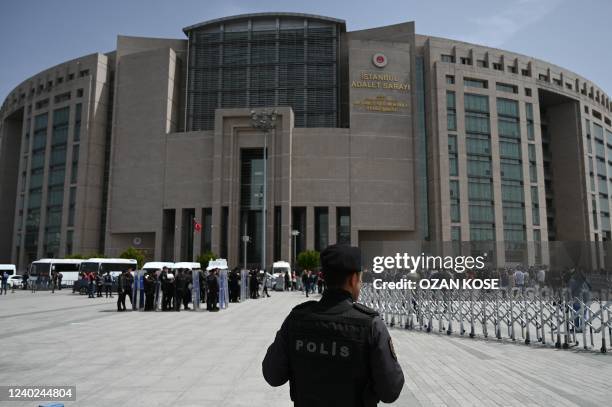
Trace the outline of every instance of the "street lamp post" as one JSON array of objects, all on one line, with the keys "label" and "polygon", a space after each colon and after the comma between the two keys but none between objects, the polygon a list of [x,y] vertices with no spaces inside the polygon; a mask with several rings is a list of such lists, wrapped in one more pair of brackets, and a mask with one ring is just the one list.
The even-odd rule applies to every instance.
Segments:
[{"label": "street lamp post", "polygon": [[267,137],[269,132],[275,129],[277,114],[276,110],[268,110],[258,111],[252,110],[250,113],[251,123],[254,128],[264,131],[264,151],[263,155],[264,163],[263,198],[262,211],[262,269],[266,271],[266,242],[267,224],[266,220],[267,214]]}]

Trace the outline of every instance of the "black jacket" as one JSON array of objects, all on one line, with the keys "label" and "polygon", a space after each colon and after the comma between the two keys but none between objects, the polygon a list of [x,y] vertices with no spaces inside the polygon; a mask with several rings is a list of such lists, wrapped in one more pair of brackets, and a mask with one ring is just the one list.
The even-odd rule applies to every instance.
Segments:
[{"label": "black jacket", "polygon": [[362,305],[353,302],[350,294],[343,290],[332,289],[325,291],[320,302],[310,301],[296,306],[286,319],[269,348],[262,364],[264,378],[271,386],[281,386],[289,380],[291,397],[297,407],[345,407],[364,407],[375,406],[380,401],[390,403],[398,398],[404,383],[403,372],[396,358],[388,330],[376,312]]}]

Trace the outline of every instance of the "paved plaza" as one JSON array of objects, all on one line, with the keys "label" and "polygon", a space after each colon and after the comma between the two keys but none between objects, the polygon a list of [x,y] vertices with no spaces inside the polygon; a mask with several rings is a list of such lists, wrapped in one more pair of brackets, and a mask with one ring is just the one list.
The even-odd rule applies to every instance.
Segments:
[{"label": "paved plaza", "polygon": [[[91,299],[63,290],[54,294],[47,292],[30,293],[21,291],[0,297],[0,385],[76,385],[77,402],[65,402],[65,406],[290,406],[288,385],[277,388],[268,387],[261,374],[261,361],[283,319],[293,306],[306,299],[299,293],[272,293],[272,298],[246,301],[218,313],[198,312],[135,312],[117,313],[113,299]],[[395,347],[404,371],[406,383],[399,400],[393,406],[604,406],[612,403],[612,357],[606,354],[548,349],[540,347],[391,329]],[[1,406],[35,406],[36,402],[0,402]]]}]

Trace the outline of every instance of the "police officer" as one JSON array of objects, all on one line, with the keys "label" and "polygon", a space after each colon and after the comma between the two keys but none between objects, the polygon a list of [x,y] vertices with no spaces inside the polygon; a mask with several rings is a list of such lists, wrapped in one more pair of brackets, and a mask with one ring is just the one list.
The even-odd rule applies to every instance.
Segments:
[{"label": "police officer", "polygon": [[219,289],[219,283],[216,275],[217,269],[212,269],[214,270],[210,270],[209,274],[206,278],[207,294],[207,310],[213,312],[219,311],[218,305]]},{"label": "police officer", "polygon": [[156,281],[154,276],[154,272],[150,271],[151,272],[147,272],[144,278],[145,303],[144,311],[154,311],[154,298]]},{"label": "police officer", "polygon": [[289,381],[291,398],[296,406],[375,407],[379,401],[390,403],[398,398],[404,383],[404,376],[393,347],[391,338],[378,313],[356,302],[361,286],[361,253],[359,248],[342,245],[332,245],[321,252],[321,267],[327,286],[320,301],[309,301],[296,306],[285,320],[268,350],[262,364],[263,377],[271,386],[280,386]]}]

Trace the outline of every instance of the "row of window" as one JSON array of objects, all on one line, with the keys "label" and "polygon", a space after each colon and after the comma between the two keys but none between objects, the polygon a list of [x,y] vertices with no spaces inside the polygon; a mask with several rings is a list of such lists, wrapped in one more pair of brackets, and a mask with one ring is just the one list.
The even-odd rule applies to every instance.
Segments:
[{"label": "row of window", "polygon": [[[578,92],[586,96],[605,107],[608,111],[612,112],[612,104],[607,96],[592,86],[588,87],[584,81],[581,88],[578,79],[575,80],[575,85],[569,82],[563,80],[562,74],[557,78],[552,78],[547,74],[539,73],[537,79],[544,82],[551,83],[568,90]],[[497,62],[490,63],[492,70],[503,71],[507,71],[514,74],[518,74],[518,69],[517,65],[508,65],[504,68],[503,59],[501,59]],[[456,63],[455,56],[447,54],[441,54],[441,62]],[[477,59],[475,64],[480,68],[489,68],[489,63],[487,60]],[[462,65],[474,65],[471,57],[460,57],[459,60]],[[526,69],[520,69],[521,75],[525,77],[532,77],[532,72],[530,66]]]}]

